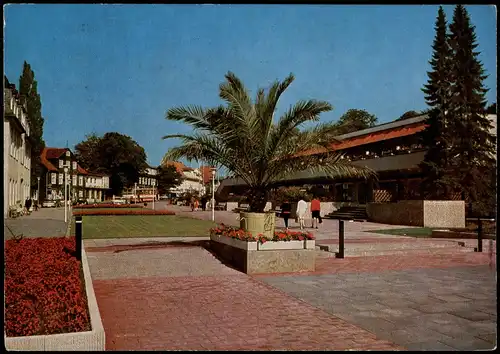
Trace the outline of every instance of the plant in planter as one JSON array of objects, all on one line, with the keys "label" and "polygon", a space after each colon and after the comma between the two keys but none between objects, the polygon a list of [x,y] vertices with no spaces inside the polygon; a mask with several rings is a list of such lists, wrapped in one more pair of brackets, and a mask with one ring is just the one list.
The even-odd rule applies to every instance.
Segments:
[{"label": "plant in planter", "polygon": [[271,188],[301,172],[320,172],[329,177],[373,177],[373,171],[366,168],[354,166],[339,154],[329,149],[331,144],[335,142],[339,127],[338,123],[322,123],[312,127],[301,129],[305,123],[318,120],[321,113],[330,111],[332,107],[328,102],[313,100],[300,101],[291,107],[275,122],[274,115],[280,97],[294,80],[292,73],[283,82],[275,81],[268,90],[258,89],[255,99],[252,100],[243,84],[232,72],[225,75],[226,81],[219,86],[219,97],[227,103],[214,108],[203,108],[199,106],[178,107],[169,109],[166,116],[168,120],[181,121],[192,126],[194,133],[190,135],[176,134],[164,136],[163,139],[178,138],[182,139],[182,145],[169,149],[163,160],[177,160],[184,157],[189,161],[202,161],[224,169],[231,175],[242,180],[247,186],[247,196],[249,211],[240,213],[242,228],[254,234],[263,234],[271,238],[274,234],[275,216],[274,211],[264,212]]}]

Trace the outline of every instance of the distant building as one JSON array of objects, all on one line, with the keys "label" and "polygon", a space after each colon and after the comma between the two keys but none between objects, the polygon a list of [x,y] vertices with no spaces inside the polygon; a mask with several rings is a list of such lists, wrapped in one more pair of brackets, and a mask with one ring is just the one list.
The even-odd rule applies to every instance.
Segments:
[{"label": "distant building", "polygon": [[64,200],[64,183],[65,177],[64,168],[67,168],[66,182],[69,186],[67,199],[74,201],[85,201],[91,203],[104,200],[105,193],[109,188],[109,176],[102,174],[90,172],[81,167],[76,160],[74,155],[69,148],[55,148],[45,147],[41,154],[41,164],[43,169],[42,176],[40,183],[40,202],[60,200]]},{"label": "distant building", "polygon": [[200,169],[197,169],[186,166],[181,162],[173,161],[168,161],[163,164],[169,166],[174,166],[177,170],[183,177],[182,183],[178,187],[170,189],[170,193],[172,197],[176,197],[188,192],[194,192],[199,193],[200,196],[205,194],[205,187],[203,182],[204,180],[202,172]]},{"label": "distant building", "polygon": [[158,184],[157,177],[158,173],[158,169],[149,165],[145,170],[140,174],[138,179],[134,186],[129,188],[124,189],[123,194],[123,198],[138,202],[145,202],[152,201],[153,198],[158,199],[158,194],[157,190]]},{"label": "distant building", "polygon": [[4,75],[4,219],[8,214],[9,207],[19,206],[20,203],[23,207],[26,199],[31,196],[31,155],[30,132],[25,102],[16,89],[14,85],[9,83],[8,79]]}]

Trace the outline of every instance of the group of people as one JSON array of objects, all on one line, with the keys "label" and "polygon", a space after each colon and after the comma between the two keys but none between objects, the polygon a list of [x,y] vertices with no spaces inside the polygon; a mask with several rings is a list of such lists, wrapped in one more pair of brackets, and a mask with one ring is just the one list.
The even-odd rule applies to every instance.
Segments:
[{"label": "group of people", "polygon": [[[322,223],[322,219],[320,214],[321,208],[321,204],[318,198],[314,197],[311,201],[311,208],[312,228],[318,229],[318,225]],[[298,222],[302,231],[305,227],[305,217],[307,213],[308,209],[308,204],[304,199],[300,199],[297,204],[296,215],[296,222]],[[281,211],[281,215],[284,221],[285,227],[288,231],[289,225],[289,220],[292,210],[292,204],[286,200],[280,207]]]},{"label": "group of people", "polygon": [[206,196],[202,196],[200,200],[200,202],[197,198],[193,197],[191,198],[190,205],[192,211],[197,211],[199,208],[201,203],[201,208],[204,212],[205,211],[207,206],[208,200]]},{"label": "group of people", "polygon": [[26,214],[30,214],[32,205],[33,207],[36,210],[34,211],[38,210],[38,205],[36,201],[34,203],[33,200],[31,198],[27,198],[25,201],[24,210]]}]

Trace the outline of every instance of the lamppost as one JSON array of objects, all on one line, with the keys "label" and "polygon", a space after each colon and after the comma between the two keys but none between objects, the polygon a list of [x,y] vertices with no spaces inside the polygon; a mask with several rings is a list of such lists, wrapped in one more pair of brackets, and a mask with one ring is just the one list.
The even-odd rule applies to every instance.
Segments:
[{"label": "lamppost", "polygon": [[38,184],[37,195],[37,203],[39,206],[40,202],[39,194],[40,190],[40,177],[37,177]]},{"label": "lamppost", "polygon": [[155,180],[152,181],[153,187],[153,203],[152,201],[153,210],[155,210],[155,196],[156,198],[155,191]]},{"label": "lamppost", "polygon": [[65,224],[67,221],[67,176],[68,168],[66,167],[64,167],[64,218]]},{"label": "lamppost", "polygon": [[211,169],[212,175],[212,199],[211,203],[212,209],[212,221],[215,221],[215,196],[215,179],[216,169],[214,168]]}]

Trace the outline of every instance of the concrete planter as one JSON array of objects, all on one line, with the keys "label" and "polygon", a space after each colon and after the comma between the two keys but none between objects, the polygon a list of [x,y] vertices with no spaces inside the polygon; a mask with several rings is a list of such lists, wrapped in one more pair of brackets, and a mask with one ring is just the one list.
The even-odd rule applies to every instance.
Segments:
[{"label": "concrete planter", "polygon": [[92,283],[87,257],[82,244],[82,266],[84,275],[86,292],[89,311],[91,324],[91,331],[67,333],[50,335],[42,335],[22,337],[6,337],[4,331],[5,346],[7,350],[22,351],[105,351],[105,334]]},{"label": "concrete planter", "polygon": [[311,271],[315,271],[315,240],[297,241],[269,241],[263,244],[259,244],[255,242],[242,241],[225,236],[221,236],[211,235],[210,247],[219,257],[241,271],[248,274],[278,273]]},{"label": "concrete planter", "polygon": [[276,217],[274,211],[263,213],[241,212],[240,215],[240,228],[252,234],[252,236],[258,236],[260,233],[269,238],[272,238],[274,234],[276,221]]},{"label": "concrete planter", "polygon": [[258,249],[257,242],[251,242],[239,240],[234,238],[225,236],[217,235],[211,235],[210,237],[211,241],[218,242],[229,246],[247,251],[256,250]]},{"label": "concrete planter", "polygon": [[260,251],[269,250],[285,250],[300,249],[304,249],[305,247],[304,241],[294,240],[290,241],[268,241],[262,244],[258,243],[257,249]]},{"label": "concrete planter", "polygon": [[315,240],[304,240],[304,249],[308,249],[315,250]]}]

